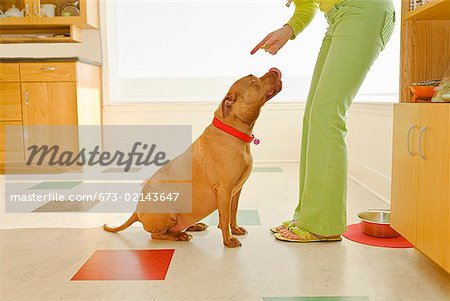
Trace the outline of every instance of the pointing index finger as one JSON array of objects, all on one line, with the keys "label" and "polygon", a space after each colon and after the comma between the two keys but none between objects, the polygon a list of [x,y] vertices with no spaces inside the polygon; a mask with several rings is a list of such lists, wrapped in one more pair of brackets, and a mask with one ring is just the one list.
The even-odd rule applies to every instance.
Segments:
[{"label": "pointing index finger", "polygon": [[270,35],[266,36],[251,52],[251,55],[255,54],[267,41],[268,40],[269,40]]}]

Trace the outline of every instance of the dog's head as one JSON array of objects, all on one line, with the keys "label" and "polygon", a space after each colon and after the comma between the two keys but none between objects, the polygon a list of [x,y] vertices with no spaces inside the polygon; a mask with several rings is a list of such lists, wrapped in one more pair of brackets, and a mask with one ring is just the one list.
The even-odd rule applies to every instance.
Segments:
[{"label": "dog's head", "polygon": [[249,75],[242,78],[235,82],[229,90],[216,113],[218,115],[224,120],[236,120],[236,119],[249,125],[253,125],[259,115],[261,108],[265,103],[276,95],[282,90],[281,71],[275,68],[271,68],[266,74],[259,78],[253,75]]}]

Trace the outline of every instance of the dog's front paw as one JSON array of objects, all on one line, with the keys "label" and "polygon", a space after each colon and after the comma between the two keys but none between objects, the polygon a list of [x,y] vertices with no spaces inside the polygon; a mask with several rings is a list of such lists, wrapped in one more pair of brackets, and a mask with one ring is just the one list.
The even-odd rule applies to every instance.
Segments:
[{"label": "dog's front paw", "polygon": [[231,230],[232,234],[240,236],[245,235],[248,233],[246,229],[245,228],[240,226],[235,226],[237,227],[231,227]]},{"label": "dog's front paw", "polygon": [[225,240],[223,241],[224,245],[229,248],[233,248],[240,247],[242,246],[241,242],[237,239],[233,237],[229,238],[231,239]]}]

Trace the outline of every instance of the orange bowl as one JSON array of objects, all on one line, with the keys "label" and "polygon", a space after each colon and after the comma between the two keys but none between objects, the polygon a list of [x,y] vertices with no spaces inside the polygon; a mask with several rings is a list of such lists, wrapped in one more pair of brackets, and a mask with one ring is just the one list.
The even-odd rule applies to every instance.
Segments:
[{"label": "orange bowl", "polygon": [[410,90],[413,95],[413,96],[412,102],[417,102],[418,98],[419,99],[427,101],[431,101],[431,98],[434,96],[436,88],[435,86],[410,86]]}]

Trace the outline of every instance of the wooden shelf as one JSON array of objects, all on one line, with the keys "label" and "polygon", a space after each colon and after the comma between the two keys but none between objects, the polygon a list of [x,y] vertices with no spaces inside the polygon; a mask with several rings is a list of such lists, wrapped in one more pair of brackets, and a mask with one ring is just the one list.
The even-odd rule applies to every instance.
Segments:
[{"label": "wooden shelf", "polygon": [[[49,27],[45,26],[40,26],[26,27],[9,25],[11,26],[4,26],[0,28],[0,44],[8,44],[31,43],[77,43],[81,42],[81,29],[75,26],[53,26]],[[52,35],[61,35],[54,38]]]},{"label": "wooden shelf", "polygon": [[448,102],[436,102],[428,101],[418,100],[415,102],[411,102],[411,100],[409,99],[404,100],[400,101],[400,103],[417,104],[433,104],[446,105],[450,105],[450,103]]},{"label": "wooden shelf", "polygon": [[421,6],[419,6],[414,10],[407,13],[403,15],[403,20],[450,20],[450,0],[433,0],[433,1]]},{"label": "wooden shelf", "polygon": [[1,38],[0,36],[0,44],[11,44],[32,43],[78,43],[69,37],[53,37],[43,38],[35,37],[5,38]]},{"label": "wooden shelf", "polygon": [[413,11],[409,11],[410,5],[410,0],[402,0],[401,44],[400,93],[400,97],[401,101],[406,103],[411,102],[412,98],[410,89],[410,85],[415,82],[436,79],[442,79],[449,69],[450,63],[450,0],[434,0],[422,6]]},{"label": "wooden shelf", "polygon": [[[4,11],[14,5],[21,10],[25,10],[24,17],[6,17],[0,18],[0,44],[11,43],[74,43],[81,42],[81,33],[80,29],[89,29],[98,28],[99,24],[99,0],[79,0],[77,7],[80,13],[73,16],[61,16],[57,10],[55,17],[46,17],[41,14],[41,4],[53,4],[60,8],[71,1],[66,0],[0,0],[0,10]],[[45,27],[47,31],[40,31]]]}]

